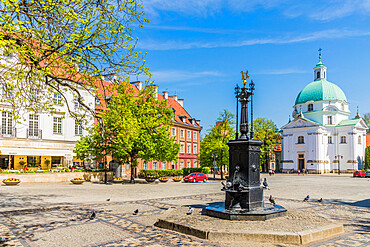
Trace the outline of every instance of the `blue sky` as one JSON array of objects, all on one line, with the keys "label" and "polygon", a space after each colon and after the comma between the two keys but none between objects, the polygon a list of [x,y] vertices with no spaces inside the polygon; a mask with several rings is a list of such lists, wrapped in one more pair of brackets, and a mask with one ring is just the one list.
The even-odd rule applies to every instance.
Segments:
[{"label": "blue sky", "polygon": [[328,80],[340,86],[345,93],[349,102],[353,118],[359,105],[361,115],[370,111],[370,31],[370,1],[348,0],[306,1],[278,0],[143,0],[146,17],[152,21],[139,31],[138,49],[147,52],[146,61],[161,92],[165,90],[184,99],[184,105],[192,117],[200,119],[204,129],[209,129],[224,108],[235,113],[234,88],[237,82],[241,85],[241,70],[248,70],[256,85],[255,98],[255,116],[273,120],[279,128],[287,122],[297,95],[304,86],[313,81],[313,68],[318,61],[318,48],[322,48],[322,60],[328,68],[327,76]]}]

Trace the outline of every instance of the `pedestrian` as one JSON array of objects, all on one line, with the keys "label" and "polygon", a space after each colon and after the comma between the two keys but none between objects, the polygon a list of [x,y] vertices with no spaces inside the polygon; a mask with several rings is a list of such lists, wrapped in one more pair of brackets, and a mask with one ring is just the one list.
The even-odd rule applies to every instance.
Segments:
[{"label": "pedestrian", "polygon": [[272,170],[270,168],[269,172],[269,176],[272,176]]},{"label": "pedestrian", "polygon": [[300,170],[298,168],[297,172],[299,176],[300,174]]}]

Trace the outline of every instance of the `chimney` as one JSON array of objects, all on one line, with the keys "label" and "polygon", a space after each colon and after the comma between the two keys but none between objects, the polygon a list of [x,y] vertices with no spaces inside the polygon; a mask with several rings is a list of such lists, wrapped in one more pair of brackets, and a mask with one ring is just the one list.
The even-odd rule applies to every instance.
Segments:
[{"label": "chimney", "polygon": [[143,82],[139,81],[135,81],[137,82],[132,82],[130,83],[134,85],[138,88],[137,89],[141,91],[143,88]]},{"label": "chimney", "polygon": [[177,103],[178,101],[178,96],[176,95],[172,96],[169,97],[172,97]]},{"label": "chimney", "polygon": [[183,105],[184,99],[178,99],[177,101],[183,108]]},{"label": "chimney", "polygon": [[163,93],[164,99],[168,99],[168,92],[166,91],[161,92]]}]

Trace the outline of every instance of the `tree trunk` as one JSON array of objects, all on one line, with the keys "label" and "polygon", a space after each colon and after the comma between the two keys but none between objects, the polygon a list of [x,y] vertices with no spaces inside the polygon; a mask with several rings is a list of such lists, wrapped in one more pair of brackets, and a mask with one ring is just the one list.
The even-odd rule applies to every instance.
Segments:
[{"label": "tree trunk", "polygon": [[130,183],[131,183],[135,184],[134,173],[134,166],[135,160],[132,156],[130,159],[131,159],[130,166],[131,169],[129,170],[131,170],[130,175]]}]

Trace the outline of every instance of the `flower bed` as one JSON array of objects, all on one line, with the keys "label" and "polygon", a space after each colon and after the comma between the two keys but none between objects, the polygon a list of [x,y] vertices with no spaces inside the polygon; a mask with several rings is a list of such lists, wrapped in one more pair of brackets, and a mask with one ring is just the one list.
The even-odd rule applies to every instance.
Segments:
[{"label": "flower bed", "polygon": [[160,182],[164,183],[168,181],[168,178],[164,177],[160,177],[159,180]]},{"label": "flower bed", "polygon": [[179,182],[183,179],[180,177],[174,177],[172,180],[175,182]]},{"label": "flower bed", "polygon": [[85,180],[81,178],[74,178],[70,181],[74,184],[82,184]]},{"label": "flower bed", "polygon": [[113,183],[122,183],[123,181],[123,179],[121,178],[114,178],[113,181]]},{"label": "flower bed", "polygon": [[2,182],[6,185],[16,185],[20,183],[20,180],[16,178],[6,178],[8,179],[3,179]]}]

